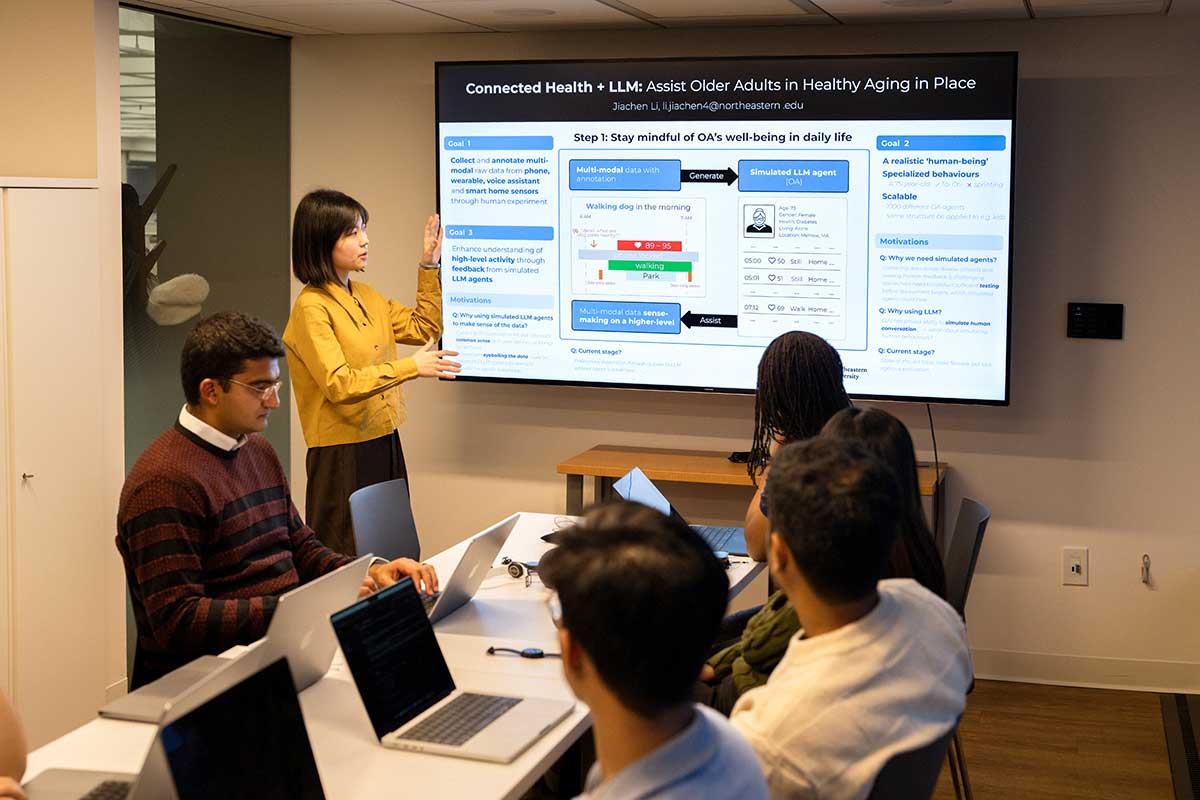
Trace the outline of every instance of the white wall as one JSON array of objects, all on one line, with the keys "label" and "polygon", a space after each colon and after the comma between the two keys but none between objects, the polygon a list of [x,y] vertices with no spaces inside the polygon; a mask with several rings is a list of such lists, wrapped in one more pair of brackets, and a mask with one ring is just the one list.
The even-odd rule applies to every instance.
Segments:
[{"label": "white wall", "polygon": [[[1200,689],[1200,628],[1194,622],[1200,587],[1200,545],[1189,501],[1200,436],[1185,411],[1200,390],[1191,331],[1200,278],[1194,259],[1200,225],[1193,198],[1200,171],[1191,146],[1200,127],[1200,19],[1133,17],[1029,22],[775,29],[509,35],[301,37],[293,43],[292,200],[318,185],[333,185],[358,197],[371,210],[373,262],[367,281],[395,297],[412,299],[420,224],[435,199],[434,60],[1020,50],[1021,59],[1013,308],[1011,408],[936,407],[941,457],[951,463],[950,510],[964,493],[987,502],[994,514],[976,574],[968,615],[979,675],[1119,686]],[[555,463],[599,442],[717,450],[746,449],[752,428],[750,398],[581,389],[422,382],[408,387],[410,419],[402,431],[425,552],[434,552],[514,509],[561,510],[563,487]],[[1069,300],[1124,302],[1127,338],[1119,343],[1065,339],[1065,303]],[[741,519],[745,490],[672,487],[684,512],[709,520]],[[1060,549],[1067,544],[1090,546],[1091,587],[1059,586]],[[923,407],[888,405],[909,424],[924,455],[931,454]],[[295,495],[304,497],[304,441],[294,424],[292,465]],[[1139,582],[1143,552],[1153,557],[1154,586]]]},{"label": "white wall", "polygon": [[0,3],[0,81],[0,107],[6,110],[0,117],[0,177],[97,178],[98,161],[95,138],[97,99],[93,77],[96,63],[94,0],[5,0]]}]

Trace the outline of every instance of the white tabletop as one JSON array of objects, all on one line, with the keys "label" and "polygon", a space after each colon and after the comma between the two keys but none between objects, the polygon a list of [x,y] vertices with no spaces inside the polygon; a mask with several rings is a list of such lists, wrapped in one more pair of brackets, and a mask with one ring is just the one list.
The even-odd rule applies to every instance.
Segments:
[{"label": "white tabletop", "polygon": [[[508,766],[386,749],[378,743],[349,672],[338,654],[327,676],[300,694],[300,703],[326,794],[332,800],[393,794],[380,789],[394,783],[397,794],[418,797],[516,798],[525,792],[591,725],[587,707],[578,702],[571,714]],[[526,659],[514,656],[488,656],[488,646],[535,647],[557,653],[557,635],[544,604],[545,589],[536,577],[527,589],[524,579],[511,579],[498,563],[471,603],[436,624],[437,639],[459,689],[572,700],[558,658]],[[98,718],[29,754],[26,780],[52,767],[137,773],[156,731],[155,725]],[[523,513],[500,555],[531,562],[551,547],[538,537],[573,520],[562,515]],[[763,569],[763,564],[737,559],[729,571],[732,598]],[[450,575],[466,547],[466,540],[429,559],[443,580]]]}]

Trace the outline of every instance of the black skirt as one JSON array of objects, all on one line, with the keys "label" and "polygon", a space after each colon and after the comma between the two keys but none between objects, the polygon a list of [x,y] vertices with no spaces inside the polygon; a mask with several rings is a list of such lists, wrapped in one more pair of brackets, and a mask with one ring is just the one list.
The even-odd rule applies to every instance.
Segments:
[{"label": "black skirt", "polygon": [[357,555],[349,504],[349,495],[360,488],[398,478],[407,478],[406,466],[398,434],[395,430],[388,435],[363,442],[310,448],[306,457],[307,486],[306,493],[306,521],[325,545],[338,552],[351,556]]}]

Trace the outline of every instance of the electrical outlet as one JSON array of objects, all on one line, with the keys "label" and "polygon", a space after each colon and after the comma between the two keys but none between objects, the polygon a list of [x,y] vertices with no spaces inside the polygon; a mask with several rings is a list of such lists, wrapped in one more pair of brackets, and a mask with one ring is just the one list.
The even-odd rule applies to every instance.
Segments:
[{"label": "electrical outlet", "polygon": [[1070,585],[1087,586],[1089,582],[1088,557],[1088,547],[1063,547],[1062,552],[1062,585]]}]

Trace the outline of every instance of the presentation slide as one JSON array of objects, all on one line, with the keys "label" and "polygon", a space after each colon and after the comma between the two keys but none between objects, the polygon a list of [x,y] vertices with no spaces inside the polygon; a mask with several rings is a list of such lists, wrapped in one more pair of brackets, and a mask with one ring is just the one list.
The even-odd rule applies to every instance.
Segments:
[{"label": "presentation slide", "polygon": [[444,347],[461,352],[464,379],[738,392],[753,391],[761,352],[777,335],[797,329],[819,334],[840,351],[848,390],[857,397],[1005,404],[1008,400],[1012,163],[1016,75],[1015,53],[884,57],[545,62],[440,63],[436,66],[439,206],[443,222]]}]

